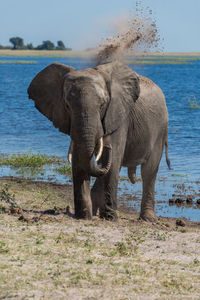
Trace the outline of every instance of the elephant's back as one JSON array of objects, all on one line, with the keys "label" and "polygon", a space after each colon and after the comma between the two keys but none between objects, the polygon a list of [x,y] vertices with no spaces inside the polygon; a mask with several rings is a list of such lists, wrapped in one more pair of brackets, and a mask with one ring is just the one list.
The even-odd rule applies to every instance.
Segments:
[{"label": "elephant's back", "polygon": [[141,110],[146,113],[149,117],[152,114],[157,117],[161,117],[163,121],[168,121],[168,113],[165,100],[165,97],[162,91],[157,84],[156,84],[150,79],[143,76],[139,75],[140,91],[140,95],[137,101],[136,102],[135,109]]},{"label": "elephant's back", "polygon": [[149,96],[151,97],[153,95],[154,99],[156,95],[157,95],[160,101],[164,101],[165,103],[165,98],[163,93],[162,91],[157,84],[156,84],[150,79],[141,75],[138,75],[139,79],[140,89],[140,96],[141,98],[145,98]]}]

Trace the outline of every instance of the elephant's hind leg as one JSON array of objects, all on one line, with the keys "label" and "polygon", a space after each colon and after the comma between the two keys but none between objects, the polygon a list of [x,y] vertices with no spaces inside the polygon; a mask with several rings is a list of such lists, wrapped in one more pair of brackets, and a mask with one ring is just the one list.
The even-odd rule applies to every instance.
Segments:
[{"label": "elephant's hind leg", "polygon": [[152,222],[156,221],[156,215],[154,210],[155,200],[154,202],[155,187],[155,183],[158,170],[160,161],[162,156],[163,149],[164,143],[163,145],[162,140],[160,143],[156,144],[147,162],[141,166],[141,173],[143,184],[143,194],[142,198],[141,209],[140,218],[146,221],[150,221]]}]

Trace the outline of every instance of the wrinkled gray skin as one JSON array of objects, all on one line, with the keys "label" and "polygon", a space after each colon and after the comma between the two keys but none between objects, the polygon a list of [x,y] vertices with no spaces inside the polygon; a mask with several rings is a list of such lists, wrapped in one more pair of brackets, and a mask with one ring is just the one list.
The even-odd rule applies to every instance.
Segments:
[{"label": "wrinkled gray skin", "polygon": [[[168,114],[163,93],[158,86],[148,79],[137,74],[125,65],[117,61],[110,63],[103,64],[93,68],[76,71],[71,67],[56,63],[50,65],[39,73],[33,80],[28,89],[29,98],[34,99],[36,108],[49,119],[60,131],[70,135],[73,145],[72,161],[75,213],[75,217],[89,219],[99,211],[101,217],[112,219],[116,218],[118,177],[121,166],[128,167],[128,176],[133,184],[135,180],[136,166],[141,164],[141,173],[143,184],[143,191],[140,218],[149,221],[154,221],[156,217],[154,210],[154,187],[158,169],[164,146],[166,146],[166,158],[169,166],[167,153],[168,125]],[[99,140],[102,136],[104,143],[103,153],[97,166],[94,162],[94,156],[97,151]],[[97,177],[93,187],[90,192],[90,176]]]}]

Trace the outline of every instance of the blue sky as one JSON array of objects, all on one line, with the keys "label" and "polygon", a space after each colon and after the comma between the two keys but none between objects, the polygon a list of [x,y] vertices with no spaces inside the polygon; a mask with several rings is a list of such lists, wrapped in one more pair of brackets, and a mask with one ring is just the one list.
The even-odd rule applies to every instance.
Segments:
[{"label": "blue sky", "polygon": [[[0,44],[5,45],[9,45],[9,38],[15,36],[19,36],[23,38],[25,43],[33,42],[35,46],[48,39],[55,43],[59,40],[63,40],[66,46],[71,47],[76,50],[81,50],[99,43],[106,37],[110,35],[110,25],[109,20],[116,19],[134,12],[136,1],[132,0],[0,0]],[[175,52],[175,51],[188,52],[200,52],[200,0],[141,0],[143,8],[148,7],[153,10],[153,15],[159,30],[160,36],[163,40],[164,51]]]}]

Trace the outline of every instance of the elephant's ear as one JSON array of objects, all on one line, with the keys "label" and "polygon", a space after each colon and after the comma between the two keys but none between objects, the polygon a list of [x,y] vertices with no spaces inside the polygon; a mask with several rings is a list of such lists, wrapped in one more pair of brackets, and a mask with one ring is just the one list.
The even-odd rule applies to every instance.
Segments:
[{"label": "elephant's ear", "polygon": [[74,68],[61,64],[57,63],[53,63],[38,73],[29,86],[28,90],[29,98],[33,99],[35,103],[35,107],[44,115],[53,122],[54,126],[64,133],[69,134],[70,132],[70,117],[67,111],[64,103],[63,94],[63,84],[65,79],[65,75],[74,69]]},{"label": "elephant's ear", "polygon": [[106,80],[110,96],[110,101],[103,120],[103,125],[105,134],[109,134],[115,131],[121,125],[124,120],[128,118],[130,113],[133,108],[134,103],[139,96],[140,91],[139,84],[139,79],[136,73],[127,66],[122,63],[118,62],[114,62],[112,63],[108,63],[104,65],[98,66],[97,68],[103,75]]}]

